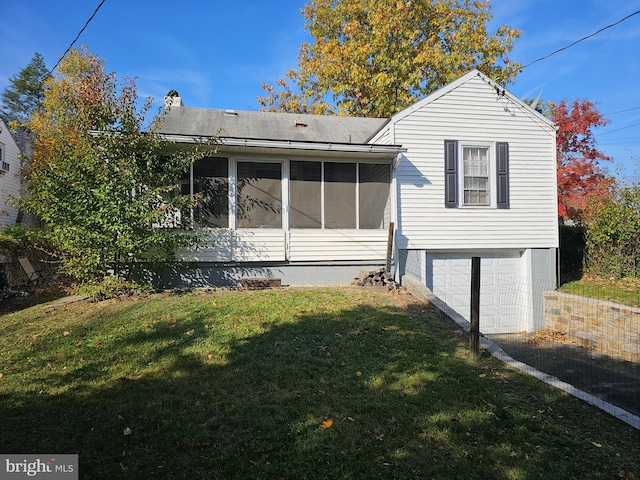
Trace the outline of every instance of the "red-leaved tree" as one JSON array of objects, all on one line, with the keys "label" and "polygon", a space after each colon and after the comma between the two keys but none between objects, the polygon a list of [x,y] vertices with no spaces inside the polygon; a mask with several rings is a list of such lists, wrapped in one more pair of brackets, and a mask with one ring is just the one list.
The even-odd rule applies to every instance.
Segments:
[{"label": "red-leaved tree", "polygon": [[597,149],[593,129],[599,126],[607,125],[610,121],[600,113],[593,102],[578,99],[569,103],[563,100],[557,104],[550,102],[549,107],[551,117],[558,127],[556,142],[558,194],[558,213],[561,218],[580,221],[591,198],[608,196],[613,186],[613,178],[606,175],[599,165],[599,161],[612,161],[609,157]]}]

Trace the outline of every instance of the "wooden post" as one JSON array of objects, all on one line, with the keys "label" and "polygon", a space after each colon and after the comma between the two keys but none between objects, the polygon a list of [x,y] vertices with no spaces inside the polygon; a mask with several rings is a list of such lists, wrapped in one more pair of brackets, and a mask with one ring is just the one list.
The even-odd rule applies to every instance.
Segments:
[{"label": "wooden post", "polygon": [[471,301],[470,334],[470,348],[472,356],[476,360],[479,356],[479,324],[480,302],[480,257],[472,257],[471,282]]},{"label": "wooden post", "polygon": [[389,273],[391,268],[392,255],[393,251],[394,224],[394,222],[390,222],[388,232],[387,254],[386,261],[386,273]]}]

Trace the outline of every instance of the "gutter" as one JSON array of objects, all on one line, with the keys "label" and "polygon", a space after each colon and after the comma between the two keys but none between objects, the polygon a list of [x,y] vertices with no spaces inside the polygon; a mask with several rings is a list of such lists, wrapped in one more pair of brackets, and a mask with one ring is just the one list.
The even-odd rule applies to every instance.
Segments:
[{"label": "gutter", "polygon": [[408,150],[399,145],[358,144],[323,142],[311,142],[284,140],[274,140],[219,137],[214,141],[211,137],[194,136],[170,134],[160,134],[160,137],[164,140],[180,143],[200,144],[205,143],[211,143],[212,145],[236,147],[261,148],[267,148],[295,150],[320,151],[354,153],[362,153],[383,154],[391,156],[396,156],[402,152],[406,152]]}]

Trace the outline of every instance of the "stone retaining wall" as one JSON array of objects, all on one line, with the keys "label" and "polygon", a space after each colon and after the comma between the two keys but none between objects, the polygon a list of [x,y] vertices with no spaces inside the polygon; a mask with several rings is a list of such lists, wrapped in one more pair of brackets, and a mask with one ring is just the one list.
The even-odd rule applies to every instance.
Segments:
[{"label": "stone retaining wall", "polygon": [[553,291],[544,293],[545,328],[565,333],[569,339],[583,346],[597,351],[606,355],[630,361],[640,362],[640,308],[635,308],[600,300],[586,298],[574,295]]}]

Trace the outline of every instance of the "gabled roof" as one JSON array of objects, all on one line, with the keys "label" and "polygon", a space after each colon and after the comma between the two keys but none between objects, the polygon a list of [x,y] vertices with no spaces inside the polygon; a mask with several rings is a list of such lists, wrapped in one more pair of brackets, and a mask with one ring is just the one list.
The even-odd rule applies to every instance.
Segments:
[{"label": "gabled roof", "polygon": [[[553,129],[556,128],[555,124],[549,119],[533,108],[528,105],[503,87],[495,82],[478,70],[474,69],[456,80],[431,93],[425,97],[393,115],[390,119],[390,123],[394,123],[408,116],[413,112],[422,108],[430,103],[435,101],[449,93],[476,77],[480,77],[484,82],[495,89],[497,95],[506,97],[528,113],[534,116]],[[379,132],[375,132],[373,136]]]},{"label": "gabled roof", "polygon": [[174,106],[167,111],[158,131],[159,134],[202,137],[218,136],[219,138],[266,140],[300,142],[311,142],[353,144],[365,144],[368,138],[386,123],[387,119],[356,117],[246,111],[194,108]]}]

